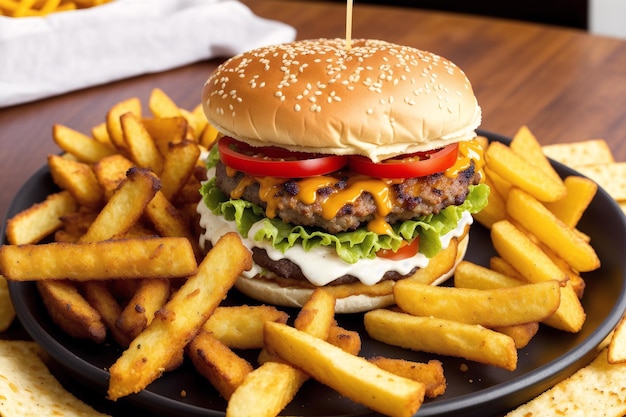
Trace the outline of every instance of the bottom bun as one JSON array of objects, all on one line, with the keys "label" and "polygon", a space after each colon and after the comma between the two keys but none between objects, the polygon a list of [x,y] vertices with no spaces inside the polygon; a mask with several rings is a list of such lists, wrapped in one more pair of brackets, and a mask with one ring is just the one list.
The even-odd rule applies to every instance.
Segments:
[{"label": "bottom bun", "polygon": [[[278,278],[274,279],[257,276],[251,279],[242,277],[236,281],[235,286],[239,291],[254,299],[264,303],[287,307],[302,307],[310,297],[315,288],[311,285],[307,287],[297,285],[297,281],[289,280],[290,285],[285,284],[286,280]],[[335,287],[331,286],[326,287],[330,289],[341,287],[341,291],[337,291],[336,305],[335,309],[337,313],[351,313],[364,312],[389,306],[394,304],[393,289],[393,281],[383,281],[372,286],[366,286],[362,284],[346,284]],[[464,257],[467,250],[470,235],[466,232],[463,238],[458,242],[455,265],[430,284],[439,285],[444,282],[454,274],[456,266]],[[282,286],[278,281],[282,281]],[[367,293],[363,293],[365,288]]]}]

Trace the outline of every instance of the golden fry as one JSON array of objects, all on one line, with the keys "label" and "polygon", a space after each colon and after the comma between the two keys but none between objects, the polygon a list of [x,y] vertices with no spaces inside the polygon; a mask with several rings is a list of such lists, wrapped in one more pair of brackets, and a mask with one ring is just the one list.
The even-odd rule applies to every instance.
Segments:
[{"label": "golden fry", "polygon": [[593,199],[597,191],[597,184],[593,181],[587,178],[578,176],[569,176],[565,178],[564,183],[567,189],[567,194],[563,199],[553,202],[544,204],[548,209],[567,226],[574,228]]},{"label": "golden fry", "polygon": [[53,138],[55,143],[64,151],[77,157],[79,161],[87,163],[94,163],[105,157],[109,156],[115,153],[114,149],[77,131],[62,125],[56,124],[53,127]]},{"label": "golden fry", "polygon": [[251,267],[251,254],[241,241],[238,235],[230,233],[223,236],[209,252],[200,265],[196,274],[187,279],[183,285],[172,297],[164,307],[160,309],[152,323],[133,340],[129,347],[111,367],[108,394],[109,398],[114,400],[142,390],[162,373],[164,368],[191,340],[222,300],[243,271]]},{"label": "golden fry", "polygon": [[150,324],[154,317],[156,312],[165,304],[169,297],[170,293],[170,281],[166,279],[153,278],[149,279],[144,279],[140,281],[131,298],[124,309],[120,313],[115,324],[130,340],[134,339],[141,331]]},{"label": "golden fry", "polygon": [[201,329],[188,345],[187,350],[189,358],[198,372],[210,381],[212,385],[216,388],[223,398],[229,399],[238,386],[239,387],[249,373],[253,371],[252,365],[247,361],[236,354],[228,347],[203,329]]},{"label": "golden fry", "polygon": [[597,269],[600,265],[600,261],[592,246],[583,240],[568,226],[561,221],[542,204],[527,193],[519,189],[513,188],[509,194],[507,201],[507,211],[513,219],[517,221],[576,270],[584,272]]},{"label": "golden fry", "polygon": [[492,328],[496,327],[509,326],[544,320],[556,311],[560,303],[560,286],[558,281],[552,280],[537,283],[520,285],[513,287],[493,289],[481,289],[446,287],[441,287],[401,281],[397,282],[394,288],[394,295],[397,305],[404,311],[413,315],[424,317],[433,317],[456,321],[469,324],[477,324]]},{"label": "golden fry", "polygon": [[366,330],[371,337],[388,344],[415,350],[450,356],[459,357],[478,362],[503,368],[509,370],[515,370],[517,366],[517,352],[513,339],[503,334],[488,329],[479,325],[472,325],[448,320],[429,317],[419,317],[393,311],[380,309],[367,312],[364,317]]},{"label": "golden fry", "polygon": [[434,398],[443,394],[446,389],[446,379],[444,375],[443,367],[441,362],[437,360],[431,360],[426,363],[415,362],[406,360],[376,356],[368,359],[368,361],[387,371],[391,372],[395,374],[424,384],[426,389],[425,394],[428,398]]},{"label": "golden fry", "polygon": [[125,148],[131,160],[139,167],[150,169],[158,175],[163,170],[163,158],[156,146],[152,138],[142,123],[139,117],[132,113],[127,113],[120,116],[120,121],[124,139]]},{"label": "golden fry", "polygon": [[101,205],[103,197],[103,192],[90,165],[81,162],[75,161],[56,155],[48,155],[48,164],[52,178],[59,187],[69,192],[79,205],[85,206],[91,208],[96,208]]},{"label": "golden fry", "polygon": [[352,355],[320,339],[283,324],[268,322],[265,325],[265,337],[267,349],[294,366],[303,370],[317,380],[356,402],[361,403],[374,410],[390,416],[407,417],[414,415],[422,404],[425,393],[424,384],[392,374],[379,368],[362,357]]},{"label": "golden fry", "polygon": [[22,211],[11,218],[7,221],[6,232],[8,242],[13,245],[29,244],[33,244],[38,242],[58,229],[62,226],[61,217],[67,214],[75,212],[77,208],[76,202],[68,191],[62,191],[57,193],[49,195],[44,202],[36,204]]},{"label": "golden fry", "polygon": [[183,238],[145,238],[141,239],[125,239],[88,243],[52,243],[36,245],[5,245],[0,248],[0,269],[7,279],[16,281],[69,279],[81,281],[108,279],[136,279],[149,277],[168,278],[186,277],[195,273],[197,269],[194,253],[187,239]]},{"label": "golden fry", "polygon": [[126,147],[123,130],[121,122],[121,116],[126,113],[131,113],[140,118],[142,114],[141,102],[138,97],[133,97],[115,104],[115,105],[111,107],[106,116],[106,124],[108,133],[112,143],[118,151],[123,152],[125,151]]}]

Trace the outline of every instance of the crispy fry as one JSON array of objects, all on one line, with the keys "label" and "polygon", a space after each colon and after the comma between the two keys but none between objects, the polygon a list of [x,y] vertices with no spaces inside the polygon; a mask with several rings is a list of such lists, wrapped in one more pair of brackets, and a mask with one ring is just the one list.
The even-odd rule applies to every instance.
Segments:
[{"label": "crispy fry", "polygon": [[429,317],[418,317],[403,313],[380,309],[371,311],[365,314],[365,326],[368,333],[371,337],[385,343],[415,350],[463,358],[470,360],[511,370],[515,370],[517,366],[517,352],[513,339],[503,334],[485,328],[479,325],[472,325],[448,320]]},{"label": "crispy fry", "polygon": [[430,261],[426,267],[422,268],[418,268],[416,272],[410,277],[405,279],[431,285],[449,271],[453,271],[453,267],[457,260],[458,243],[458,239],[452,239],[447,247],[436,254]]},{"label": "crispy fry", "polygon": [[83,283],[81,287],[84,298],[99,314],[102,321],[105,325],[115,341],[122,346],[127,346],[131,339],[117,328],[116,322],[121,312],[121,308],[107,287],[106,283],[102,281],[88,281]]},{"label": "crispy fry", "polygon": [[331,328],[327,340],[331,344],[340,348],[346,352],[357,356],[361,350],[361,338],[358,332],[345,329],[335,324]]},{"label": "crispy fry", "polygon": [[266,321],[274,321],[282,323],[286,323],[289,315],[273,306],[262,305],[260,306],[243,306],[218,307],[213,314],[203,326],[203,329],[212,335],[230,348],[239,349],[259,349],[263,347],[263,326]]},{"label": "crispy fry", "polygon": [[63,125],[55,124],[53,127],[53,140],[61,149],[77,157],[79,161],[87,163],[94,163],[105,157],[109,156],[115,153],[114,149],[99,141],[93,139],[77,131]]},{"label": "crispy fry", "polygon": [[176,117],[157,117],[142,120],[143,125],[153,139],[155,144],[160,152],[164,156],[168,154],[170,145],[180,143],[186,138],[189,127],[186,119],[180,115]]},{"label": "crispy fry", "polygon": [[81,242],[93,242],[106,240],[126,232],[136,223],[161,186],[159,180],[146,169],[132,168],[127,172],[127,178],[120,186],[100,212],[85,234],[80,238]]},{"label": "crispy fry", "polygon": [[0,331],[4,332],[9,328],[15,319],[16,313],[10,297],[7,280],[0,274]]},{"label": "crispy fry", "polygon": [[529,231],[562,258],[577,271],[589,271],[597,269],[600,265],[600,261],[593,248],[560,220],[542,204],[527,193],[514,187],[509,194],[507,201],[507,211],[513,219],[519,222]]},{"label": "crispy fry", "polygon": [[120,154],[116,154],[105,158],[94,164],[93,168],[97,179],[104,192],[105,200],[109,200],[112,195],[114,194],[121,182],[125,180],[127,171],[135,165],[132,162]]},{"label": "crispy fry", "polygon": [[561,181],[560,177],[554,169],[546,156],[540,144],[535,136],[527,126],[521,126],[511,140],[510,147],[516,154],[524,159],[529,163],[539,169],[550,178],[557,183]]},{"label": "crispy fry", "polygon": [[162,118],[174,117],[181,116],[181,112],[179,108],[174,102],[164,91],[159,88],[154,88],[151,93],[149,99],[148,106],[151,112],[155,117]]},{"label": "crispy fry", "polygon": [[174,144],[170,144],[167,154],[166,153],[163,169],[160,176],[163,187],[162,192],[169,201],[173,201],[173,197],[182,189],[192,176],[197,162],[200,155],[200,149],[196,143],[186,140]]},{"label": "crispy fry", "polygon": [[493,328],[496,332],[502,333],[510,337],[514,340],[516,349],[522,349],[528,345],[528,344],[539,330],[539,322],[533,322],[529,323],[511,326]]},{"label": "crispy fry", "polygon": [[65,215],[76,211],[77,206],[75,201],[68,191],[62,191],[48,196],[44,202],[36,204],[22,211],[11,218],[7,221],[6,230],[7,238],[9,243],[14,245],[23,244],[33,244],[38,242],[62,226],[62,222],[60,218]]},{"label": "crispy fry", "polygon": [[109,398],[114,400],[142,390],[159,376],[175,354],[181,351],[188,344],[225,296],[243,270],[251,268],[251,254],[236,234],[230,233],[223,236],[209,252],[198,268],[197,273],[186,280],[182,287],[173,295],[171,299],[158,313],[152,323],[133,340],[128,348],[109,370],[111,374],[108,391]]},{"label": "crispy fry", "polygon": [[370,363],[364,358],[352,355],[326,342],[284,324],[269,322],[265,323],[265,339],[268,350],[276,354],[289,363],[303,370],[320,382],[331,387],[341,394],[374,410],[391,416],[408,417],[416,413],[423,401],[425,392],[424,384],[397,376]]},{"label": "crispy fry", "polygon": [[57,155],[48,155],[48,164],[52,178],[59,187],[69,192],[78,204],[91,208],[96,208],[101,205],[103,198],[103,192],[90,165],[76,161],[71,160]]},{"label": "crispy fry", "polygon": [[236,354],[228,347],[202,328],[192,340],[187,348],[187,352],[196,370],[202,375],[210,381],[212,385],[216,388],[223,398],[229,399],[238,386],[240,386],[246,376],[253,371],[252,365],[247,361]]},{"label": "crispy fry", "polygon": [[150,324],[154,317],[156,312],[165,304],[170,294],[170,281],[166,279],[153,278],[151,279],[144,279],[140,281],[131,298],[124,309],[120,313],[115,324],[130,340],[134,339],[141,331]]},{"label": "crispy fry", "polygon": [[126,113],[131,113],[140,118],[142,113],[141,101],[136,96],[117,103],[111,107],[106,116],[106,124],[108,133],[112,143],[118,151],[123,152],[125,151],[125,141],[121,121],[121,116]]},{"label": "crispy fry", "polygon": [[509,147],[499,142],[491,142],[485,153],[485,159],[491,170],[505,179],[512,184],[526,191],[542,202],[556,201],[564,197],[566,193],[566,189],[562,181],[557,181],[532,165],[512,151]]},{"label": "crispy fry", "polygon": [[285,363],[273,362],[267,362],[247,375],[243,382],[231,396],[226,411],[226,417],[242,417],[246,416],[265,417],[277,416],[284,407],[283,402],[268,402],[267,398],[274,398],[277,393],[295,393],[308,378],[306,374]]},{"label": "crispy fry", "polygon": [[505,201],[496,188],[491,176],[485,175],[485,184],[489,185],[490,191],[487,206],[477,213],[474,213],[473,216],[477,221],[487,228],[491,228],[492,224],[496,222],[507,218],[506,207]]},{"label": "crispy fry", "polygon": [[127,113],[120,116],[120,121],[124,139],[125,147],[131,160],[140,167],[150,169],[158,175],[162,171],[164,161],[152,138],[142,123],[139,117],[132,113]]},{"label": "crispy fry", "polygon": [[335,299],[323,286],[314,291],[309,300],[304,304],[295,320],[294,325],[297,329],[324,340],[328,338],[330,330],[334,323],[335,305]]},{"label": "crispy fry", "polygon": [[136,279],[149,277],[170,278],[186,277],[195,273],[197,266],[193,251],[187,239],[183,238],[146,238],[142,239],[124,239],[90,243],[53,243],[21,246],[7,245],[0,247],[0,269],[7,279],[16,281],[66,279],[82,281],[108,279]]},{"label": "crispy fry", "polygon": [[102,343],[106,337],[106,327],[100,315],[85,299],[79,292],[75,284],[68,281],[60,280],[52,280],[50,281],[41,281],[37,282],[37,287],[44,303],[53,321],[65,332],[72,337],[91,340],[97,343]]},{"label": "crispy fry", "polygon": [[539,282],[554,279],[565,282],[567,278],[563,272],[552,261],[529,237],[510,222],[505,220],[492,224],[491,236],[494,247],[500,256],[515,268],[528,282]]},{"label": "crispy fry", "polygon": [[424,284],[407,282],[403,280],[396,283],[394,290],[394,295],[397,305],[404,311],[416,316],[440,318],[470,324],[477,324],[492,328],[522,324],[544,320],[555,312],[560,303],[560,285],[558,281],[553,280],[504,288],[490,289],[481,289],[446,287],[433,286]]},{"label": "crispy fry", "polygon": [[395,374],[424,384],[426,389],[425,394],[428,398],[434,398],[445,393],[447,383],[444,374],[442,363],[437,360],[431,360],[426,363],[415,362],[406,360],[377,356],[368,359],[368,361],[385,370]]},{"label": "crispy fry", "polygon": [[574,228],[591,202],[597,191],[597,184],[593,181],[587,178],[578,176],[569,176],[564,179],[564,183],[567,189],[567,194],[563,199],[549,203],[545,203],[545,206],[558,218],[565,224],[570,227]]}]

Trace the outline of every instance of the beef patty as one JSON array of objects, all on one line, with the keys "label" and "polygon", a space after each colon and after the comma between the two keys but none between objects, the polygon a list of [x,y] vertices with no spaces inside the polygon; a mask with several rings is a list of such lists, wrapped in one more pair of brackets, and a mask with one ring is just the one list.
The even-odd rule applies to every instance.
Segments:
[{"label": "beef patty", "polygon": [[[316,200],[311,204],[305,204],[296,197],[299,190],[298,179],[287,179],[277,190],[275,197],[280,198],[276,208],[276,216],[288,223],[322,229],[332,233],[355,230],[360,226],[374,219],[377,209],[376,202],[371,194],[364,192],[352,203],[345,204],[333,219],[325,219],[322,215],[322,201],[330,194],[347,186],[347,177],[340,172],[332,174],[337,181],[330,187],[318,190]],[[394,182],[391,187],[392,211],[385,219],[390,224],[430,214],[436,214],[449,205],[458,205],[463,203],[468,193],[468,186],[479,183],[480,178],[472,162],[470,166],[459,174],[456,178],[451,178],[439,173],[417,178],[410,178],[400,182]],[[232,191],[238,189],[240,182],[245,180],[247,185],[244,189],[241,198],[267,209],[267,205],[259,196],[260,184],[239,171],[230,177],[227,173],[227,169],[223,163],[219,162],[216,169],[216,184],[225,194],[230,195]]]}]

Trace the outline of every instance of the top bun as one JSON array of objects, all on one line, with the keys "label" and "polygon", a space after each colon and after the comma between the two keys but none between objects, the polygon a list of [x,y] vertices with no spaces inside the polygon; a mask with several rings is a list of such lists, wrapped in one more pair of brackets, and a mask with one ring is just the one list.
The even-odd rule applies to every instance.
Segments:
[{"label": "top bun", "polygon": [[345,155],[365,155],[375,162],[398,155],[438,148],[454,142],[472,139],[481,119],[481,112],[469,81],[461,69],[447,59],[426,51],[377,40],[356,39],[347,49],[345,39],[314,39],[260,48],[235,56],[218,67],[204,85],[202,100],[206,117],[220,132],[255,146],[276,145],[290,150]]}]

